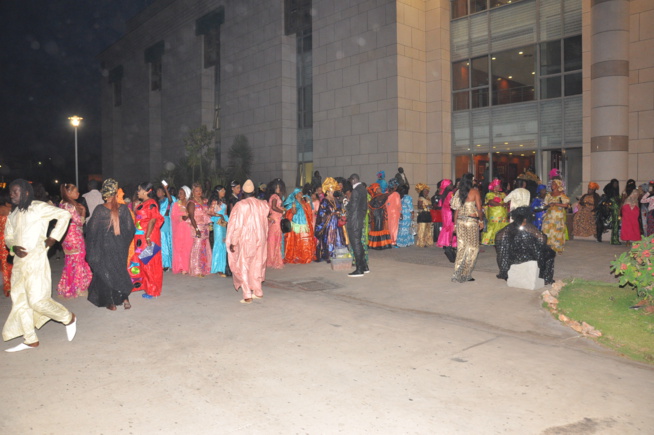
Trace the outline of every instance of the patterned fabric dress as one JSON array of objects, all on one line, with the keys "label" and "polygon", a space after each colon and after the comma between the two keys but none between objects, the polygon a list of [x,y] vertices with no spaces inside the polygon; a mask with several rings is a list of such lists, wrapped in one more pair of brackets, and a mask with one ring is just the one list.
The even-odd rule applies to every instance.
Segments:
[{"label": "patterned fabric dress", "polygon": [[285,241],[284,245],[285,247],[284,262],[294,264],[306,264],[310,263],[316,259],[316,246],[314,234],[312,205],[310,199],[305,199],[298,202],[295,195],[300,192],[300,189],[296,189],[285,201],[284,206],[287,210],[285,217],[291,221],[291,231],[284,235]]},{"label": "patterned fabric dress", "polygon": [[220,216],[225,222],[229,222],[229,218],[227,215],[227,204],[222,203],[217,207],[216,214],[219,216],[212,216],[211,221],[213,222],[214,240],[212,255],[211,273],[226,273],[227,258],[227,254],[225,240],[227,227],[219,224]]},{"label": "patterned fabric dress", "polygon": [[283,234],[281,230],[281,222],[283,214],[278,212],[273,209],[273,202],[276,202],[276,207],[283,210],[282,199],[276,194],[272,194],[268,202],[270,208],[268,236],[267,243],[267,262],[266,267],[278,269],[282,269],[284,264],[282,252],[282,238]]},{"label": "patterned fabric dress", "polygon": [[71,215],[70,223],[65,237],[62,241],[62,245],[65,255],[64,267],[61,278],[58,284],[57,291],[60,296],[67,298],[72,298],[77,297],[82,293],[87,291],[92,279],[92,272],[86,260],[86,246],[83,234],[83,230],[84,218],[79,214],[74,205],[66,202],[61,202],[60,207],[68,211]]},{"label": "patterned fabric dress", "polygon": [[139,256],[147,246],[146,233],[150,221],[155,220],[154,227],[150,235],[151,243],[155,244],[160,246],[161,240],[160,228],[163,223],[164,219],[160,214],[157,202],[150,198],[135,208],[135,224],[136,230],[134,238],[135,250],[130,262],[129,271],[135,291],[143,290],[148,296],[158,297],[161,293],[163,282],[163,270],[161,253],[160,251],[151,258],[146,265],[139,257]]},{"label": "patterned fabric dress", "polygon": [[212,254],[209,237],[209,227],[211,223],[211,218],[208,214],[208,208],[207,201],[203,200],[202,204],[192,201],[194,205],[194,217],[197,227],[200,231],[200,237],[194,237],[190,257],[190,266],[189,275],[196,276],[204,276],[211,273],[211,264]]},{"label": "patterned fabric dress", "polygon": [[176,201],[176,197],[171,197],[172,201],[169,201],[167,196],[160,201],[160,213],[164,218],[164,222],[161,228],[161,247],[163,268],[168,268],[172,267],[172,241],[171,212],[172,206]]},{"label": "patterned fabric dress", "polygon": [[647,204],[648,206],[647,216],[646,219],[647,235],[650,236],[654,234],[654,196],[648,192],[643,195],[641,199],[641,204]]},{"label": "patterned fabric dress", "polygon": [[594,210],[596,206],[596,200],[595,195],[589,194],[584,194],[579,201],[578,209],[573,218],[573,235],[577,237],[596,237],[596,219]]},{"label": "patterned fabric dress", "polygon": [[456,236],[454,236],[455,223],[453,221],[453,213],[451,207],[451,201],[455,192],[449,192],[442,203],[441,216],[442,214],[442,227],[437,242],[437,247],[444,247],[449,246],[456,247],[457,245]]},{"label": "patterned fabric dress", "polygon": [[[566,209],[561,207],[554,206],[550,206],[547,211],[543,221],[542,230],[548,238],[548,244],[558,253],[563,253],[565,241],[565,232],[567,216]],[[557,196],[553,196],[549,193],[546,197],[544,202],[549,205],[555,203],[569,204],[569,198],[564,194]]]},{"label": "patterned fabric dress", "polygon": [[459,210],[456,225],[457,241],[458,245],[454,273],[452,277],[452,282],[465,282],[471,280],[473,271],[476,264],[479,251],[479,220],[475,201],[467,201],[462,204],[458,195],[455,195],[451,203],[452,210]]},{"label": "patterned fabric dress", "polygon": [[413,203],[411,195],[406,194],[402,199],[402,211],[397,240],[397,246],[402,247],[406,247],[414,245],[415,239],[411,231],[412,221]]},{"label": "patterned fabric dress", "polygon": [[[486,230],[483,234],[481,243],[485,245],[494,245],[495,234],[509,223],[507,208],[499,204],[502,204],[506,194],[502,192],[488,192],[485,197],[486,211],[485,211],[488,224]],[[497,204],[496,206],[492,206],[489,204]]]},{"label": "patterned fabric dress", "polygon": [[0,272],[2,276],[3,280],[3,289],[5,293],[11,290],[11,286],[10,281],[11,277],[12,265],[7,261],[9,254],[9,252],[5,244],[5,228],[7,220],[7,216],[0,216]]},{"label": "patterned fabric dress", "polygon": [[540,230],[542,230],[542,225],[544,217],[546,212],[543,208],[545,205],[544,199],[539,197],[535,197],[530,206],[530,207],[534,213],[535,218],[533,224]]},{"label": "patterned fabric dress", "polygon": [[317,261],[324,261],[330,262],[336,248],[347,247],[344,231],[344,227],[338,226],[339,214],[343,212],[341,204],[337,201],[333,201],[325,197],[321,202],[316,220],[316,226],[314,232],[317,239],[316,254]]},{"label": "patterned fabric dress", "polygon": [[388,217],[386,205],[388,198],[388,194],[378,194],[373,196],[369,203],[369,211],[371,216],[368,243],[369,248],[379,250],[392,248],[391,238],[388,226]]},{"label": "patterned fabric dress", "polygon": [[[417,235],[416,246],[421,247],[427,247],[433,245],[433,223],[429,222],[418,222],[417,226],[418,228]],[[431,208],[431,203],[429,199],[421,196],[418,199],[418,214],[425,211],[429,212]]]}]

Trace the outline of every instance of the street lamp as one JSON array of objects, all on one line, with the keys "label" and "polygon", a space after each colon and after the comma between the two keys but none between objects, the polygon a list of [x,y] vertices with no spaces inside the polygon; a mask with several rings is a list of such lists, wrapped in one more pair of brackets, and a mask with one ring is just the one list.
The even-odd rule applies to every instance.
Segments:
[{"label": "street lamp", "polygon": [[79,190],[78,167],[78,148],[77,129],[83,117],[73,116],[68,118],[71,124],[74,128],[75,134],[75,161],[76,185]]}]

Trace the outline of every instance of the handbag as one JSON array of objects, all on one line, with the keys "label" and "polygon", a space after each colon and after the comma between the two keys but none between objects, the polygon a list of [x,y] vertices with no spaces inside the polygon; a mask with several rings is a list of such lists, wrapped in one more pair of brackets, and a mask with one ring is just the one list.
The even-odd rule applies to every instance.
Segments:
[{"label": "handbag", "polygon": [[147,265],[154,256],[161,251],[161,247],[155,243],[153,241],[150,245],[149,243],[144,250],[138,256],[144,265]]},{"label": "handbag", "polygon": [[451,246],[445,246],[444,248],[444,252],[446,256],[451,263],[454,263],[456,259],[457,252],[457,248],[455,248]]},{"label": "handbag", "polygon": [[430,211],[422,211],[418,214],[417,218],[417,222],[420,223],[431,223],[432,219]]},{"label": "handbag", "polygon": [[281,229],[282,233],[286,233],[290,232],[292,228],[291,226],[291,222],[290,220],[286,218],[282,218],[280,222]]}]

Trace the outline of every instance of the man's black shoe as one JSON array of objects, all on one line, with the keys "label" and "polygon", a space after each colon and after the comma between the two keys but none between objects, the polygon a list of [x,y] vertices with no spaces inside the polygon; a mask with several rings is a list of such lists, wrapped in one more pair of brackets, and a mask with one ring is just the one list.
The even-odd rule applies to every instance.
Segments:
[{"label": "man's black shoe", "polygon": [[364,276],[364,272],[363,272],[359,270],[356,270],[348,274],[349,277],[360,277]]}]

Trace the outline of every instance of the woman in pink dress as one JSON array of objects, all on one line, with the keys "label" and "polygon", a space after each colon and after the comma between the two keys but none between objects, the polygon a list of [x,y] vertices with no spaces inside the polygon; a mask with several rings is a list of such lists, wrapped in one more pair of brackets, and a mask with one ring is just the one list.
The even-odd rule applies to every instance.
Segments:
[{"label": "woman in pink dress", "polygon": [[78,188],[72,184],[62,184],[61,191],[62,200],[59,207],[66,210],[71,214],[70,224],[65,237],[62,241],[62,245],[65,255],[65,260],[64,267],[61,278],[58,284],[57,291],[60,296],[67,298],[74,298],[87,291],[92,279],[92,273],[90,267],[86,261],[86,247],[83,235],[83,228],[86,212],[84,206],[78,203],[79,193]]},{"label": "woman in pink dress", "polygon": [[282,269],[284,264],[283,259],[282,241],[283,237],[280,224],[285,210],[282,204],[286,195],[285,184],[282,179],[277,178],[268,184],[266,195],[266,199],[270,207],[269,222],[269,226],[267,238],[267,256],[266,267],[278,269]]},{"label": "woman in pink dress", "polygon": [[397,247],[397,237],[399,229],[399,224],[402,207],[400,194],[397,191],[399,184],[395,178],[392,178],[388,183],[388,190],[390,193],[386,205],[388,220],[388,227],[393,247]]},{"label": "woman in pink dress", "polygon": [[178,201],[172,205],[171,214],[171,218],[173,245],[173,256],[172,271],[176,274],[180,273],[187,274],[190,268],[190,255],[193,244],[193,229],[188,219],[187,206],[188,200],[191,196],[191,191],[189,187],[184,186],[178,190]]},{"label": "woman in pink dress", "polygon": [[211,217],[209,213],[208,201],[203,196],[203,191],[200,183],[194,183],[192,187],[192,196],[187,205],[188,218],[194,231],[194,236],[190,256],[190,266],[189,275],[203,277],[211,273],[211,266],[212,254],[209,237],[209,229],[211,225]]},{"label": "woman in pink dress", "polygon": [[634,240],[635,241],[641,240],[641,226],[639,223],[640,208],[639,199],[640,193],[634,180],[630,178],[627,182],[625,191],[622,196],[621,217],[621,222],[620,238],[626,242],[628,248]]},{"label": "woman in pink dress", "polygon": [[452,181],[448,179],[443,179],[440,188],[441,204],[442,226],[437,242],[437,246],[442,248],[449,247],[457,247],[456,238],[454,235],[455,228],[455,224],[453,220],[453,215],[451,207],[451,201],[453,196],[454,188]]}]

